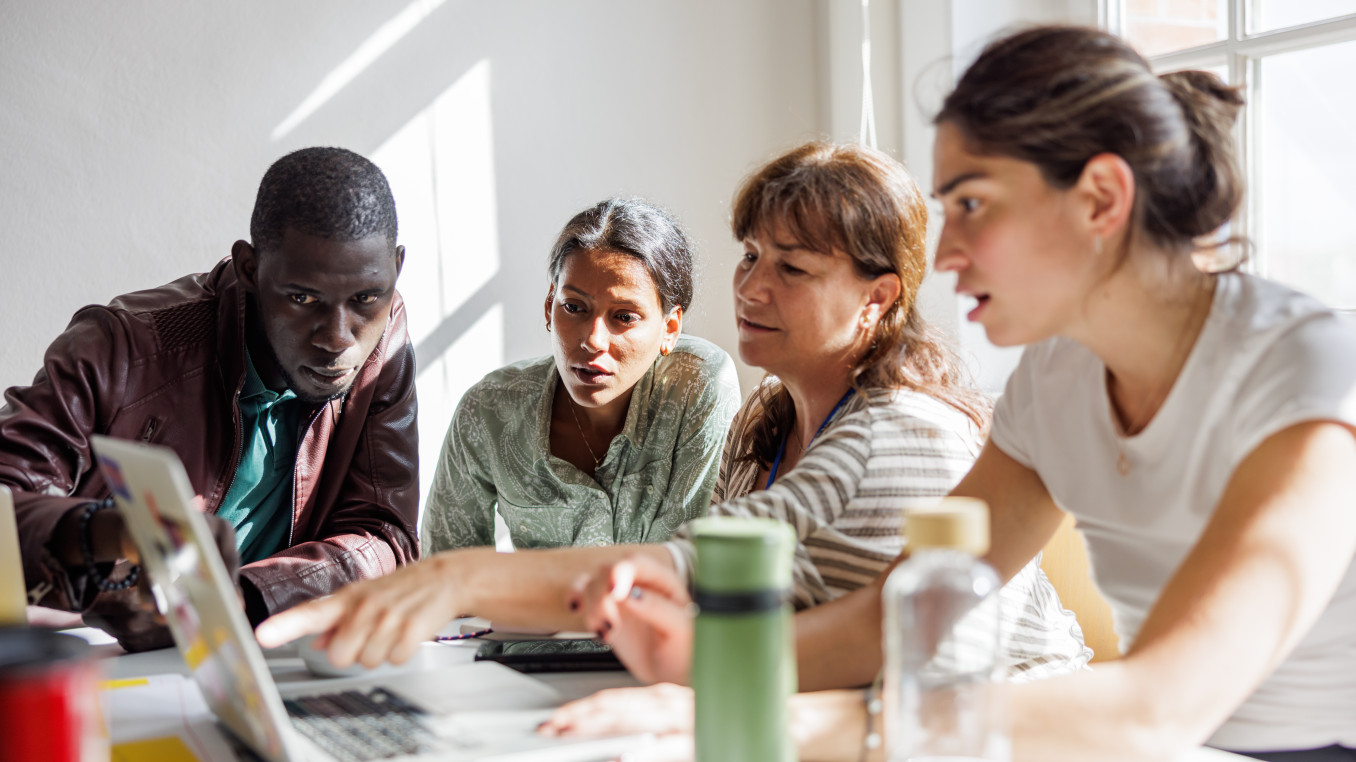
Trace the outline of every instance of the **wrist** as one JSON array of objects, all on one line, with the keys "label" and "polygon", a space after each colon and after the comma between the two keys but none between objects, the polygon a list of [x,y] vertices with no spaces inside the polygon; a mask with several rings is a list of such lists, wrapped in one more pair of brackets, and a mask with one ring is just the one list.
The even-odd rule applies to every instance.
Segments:
[{"label": "wrist", "polygon": [[863,743],[867,730],[867,716],[862,690],[823,691],[797,694],[790,699],[790,723],[800,759],[857,761],[862,758]]},{"label": "wrist", "polygon": [[108,578],[112,565],[122,557],[122,537],[126,530],[110,499],[96,503],[90,503],[79,509],[76,533],[86,575],[100,592],[118,592],[137,584],[141,571],[140,564],[133,564],[122,579],[116,580]]},{"label": "wrist", "polygon": [[480,590],[473,577],[477,566],[472,556],[481,549],[460,549],[440,552],[422,562],[427,563],[431,562],[433,574],[432,583],[440,585],[449,591],[454,591],[458,610],[452,613],[452,617],[476,614],[481,604],[479,596]]},{"label": "wrist", "polygon": [[89,519],[89,536],[91,552],[96,563],[109,563],[124,559],[137,560],[134,547],[129,549],[123,539],[127,537],[126,528],[119,509],[97,509]]},{"label": "wrist", "polygon": [[[122,539],[126,533],[120,513],[116,510],[98,509],[100,503],[91,502],[78,505],[66,511],[56,524],[49,547],[54,556],[70,569],[82,571],[87,561],[82,547],[87,533],[93,563],[112,563],[128,557]],[[91,506],[97,507],[92,515],[86,515]]]}]

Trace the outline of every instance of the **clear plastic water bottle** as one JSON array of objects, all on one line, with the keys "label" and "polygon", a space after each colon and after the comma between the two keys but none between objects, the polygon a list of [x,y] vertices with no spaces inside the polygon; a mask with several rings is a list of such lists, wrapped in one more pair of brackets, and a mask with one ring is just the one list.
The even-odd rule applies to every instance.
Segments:
[{"label": "clear plastic water bottle", "polygon": [[904,529],[910,558],[889,575],[883,591],[885,667],[882,699],[889,762],[967,762],[972,761],[1011,762],[1011,744],[1005,712],[994,688],[1004,670],[1000,649],[1000,581],[994,569],[977,559],[989,549],[988,508],[982,500],[948,497],[931,508],[908,512]]}]

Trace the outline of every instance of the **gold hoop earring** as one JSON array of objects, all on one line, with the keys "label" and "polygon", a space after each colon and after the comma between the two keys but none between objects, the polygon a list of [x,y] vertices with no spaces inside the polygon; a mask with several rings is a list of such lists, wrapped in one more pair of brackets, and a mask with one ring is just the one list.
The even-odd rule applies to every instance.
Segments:
[{"label": "gold hoop earring", "polygon": [[549,319],[545,324],[545,328],[546,332],[550,333],[551,331],[551,325]]}]

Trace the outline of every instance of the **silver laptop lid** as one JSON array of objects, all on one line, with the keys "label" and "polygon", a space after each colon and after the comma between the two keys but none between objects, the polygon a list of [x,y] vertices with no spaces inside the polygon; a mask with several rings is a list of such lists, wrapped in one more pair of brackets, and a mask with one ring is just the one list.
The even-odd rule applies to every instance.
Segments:
[{"label": "silver laptop lid", "polygon": [[0,484],[0,626],[27,624],[27,601],[20,544],[18,540],[17,525],[12,497],[8,488]]},{"label": "silver laptop lid", "polygon": [[284,706],[241,606],[238,594],[203,517],[193,505],[194,492],[178,457],[172,450],[95,435],[91,438],[99,464],[141,556],[140,561],[149,576],[157,604],[192,675],[212,711],[227,728],[263,758],[275,762],[298,758]]}]

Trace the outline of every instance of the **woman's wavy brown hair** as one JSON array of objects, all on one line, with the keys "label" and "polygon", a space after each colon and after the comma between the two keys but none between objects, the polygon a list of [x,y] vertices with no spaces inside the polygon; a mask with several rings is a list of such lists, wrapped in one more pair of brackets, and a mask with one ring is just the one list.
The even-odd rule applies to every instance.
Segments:
[{"label": "woman's wavy brown hair", "polygon": [[[836,249],[848,254],[861,278],[872,279],[889,272],[898,275],[902,286],[899,298],[882,314],[863,357],[852,367],[850,381],[853,389],[910,389],[934,397],[968,416],[981,429],[985,429],[991,404],[966,382],[962,366],[944,336],[925,321],[916,308],[916,297],[927,268],[926,235],[928,213],[924,198],[903,166],[883,153],[860,145],[810,142],[777,157],[747,178],[735,195],[732,223],[733,236],[738,242],[779,226],[805,248],[828,255]],[[762,415],[751,416],[735,435],[733,444],[741,459],[769,466],[795,418],[791,396],[780,383],[760,384],[752,402],[761,406]]]}]

